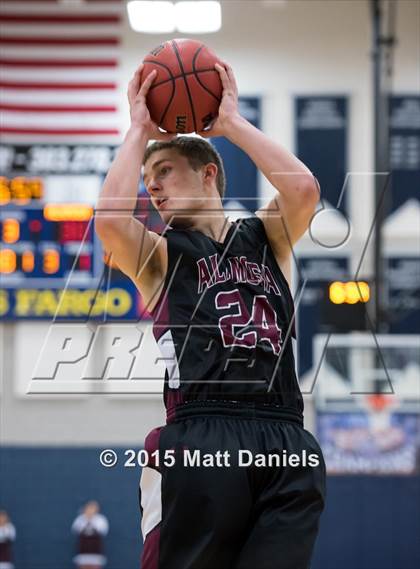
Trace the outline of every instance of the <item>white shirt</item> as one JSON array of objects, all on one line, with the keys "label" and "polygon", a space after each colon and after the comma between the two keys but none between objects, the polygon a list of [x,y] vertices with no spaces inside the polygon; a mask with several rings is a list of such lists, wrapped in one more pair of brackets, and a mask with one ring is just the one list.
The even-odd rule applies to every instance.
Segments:
[{"label": "white shirt", "polygon": [[79,534],[82,533],[92,533],[95,531],[103,536],[107,535],[109,529],[109,525],[107,519],[104,515],[98,513],[90,518],[86,518],[85,514],[80,514],[74,521],[72,525],[72,531]]}]

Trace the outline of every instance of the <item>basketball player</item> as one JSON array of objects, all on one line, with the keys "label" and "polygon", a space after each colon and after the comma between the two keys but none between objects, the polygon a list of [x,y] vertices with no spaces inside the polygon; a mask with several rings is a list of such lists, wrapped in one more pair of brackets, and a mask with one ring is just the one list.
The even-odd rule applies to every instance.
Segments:
[{"label": "basketball player", "polygon": [[[145,441],[150,463],[142,471],[140,494],[144,543],[141,569],[308,569],[325,496],[325,466],[320,447],[312,435],[303,428],[303,403],[296,376],[292,344],[294,334],[292,297],[289,288],[291,247],[306,230],[318,199],[318,187],[310,171],[292,154],[268,138],[238,114],[238,92],[231,67],[216,65],[224,88],[217,120],[203,136],[224,136],[244,150],[277,190],[276,197],[253,217],[229,222],[221,205],[226,183],[222,163],[217,151],[202,137],[175,137],[161,132],[151,120],[145,98],[156,74],[152,72],[141,82],[141,66],[136,72],[127,89],[132,123],[105,181],[96,214],[96,230],[106,250],[138,288],[154,320],[154,334],[166,361],[164,397],[168,423],[150,432]],[[147,230],[133,215],[143,162],[145,187],[167,228],[161,235]],[[312,466],[306,459],[315,456]],[[158,140],[147,147],[150,138]]]},{"label": "basketball player", "polygon": [[8,513],[4,510],[0,510],[0,569],[14,569],[12,550],[12,545],[16,538],[16,531],[14,526],[9,517]]},{"label": "basketball player", "polygon": [[103,539],[107,534],[109,530],[109,526],[107,518],[101,513],[98,502],[94,501],[89,501],[83,508],[82,512],[77,516],[72,525],[72,531],[78,535],[78,553],[74,559],[74,561],[78,569],[100,569],[106,565],[106,558],[103,553]]}]

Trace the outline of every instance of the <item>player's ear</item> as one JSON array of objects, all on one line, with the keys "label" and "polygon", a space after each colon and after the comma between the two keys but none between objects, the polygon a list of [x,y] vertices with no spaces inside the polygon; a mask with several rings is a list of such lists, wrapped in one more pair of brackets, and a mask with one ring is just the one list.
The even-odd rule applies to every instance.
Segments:
[{"label": "player's ear", "polygon": [[209,163],[205,165],[204,170],[204,176],[206,181],[210,181],[216,178],[218,170],[217,165],[213,163]]}]

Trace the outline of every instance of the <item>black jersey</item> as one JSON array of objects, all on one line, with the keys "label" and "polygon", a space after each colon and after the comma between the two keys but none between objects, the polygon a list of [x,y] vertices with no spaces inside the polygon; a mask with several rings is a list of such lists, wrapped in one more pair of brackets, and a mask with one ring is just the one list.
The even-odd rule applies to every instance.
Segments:
[{"label": "black jersey", "polygon": [[257,216],[238,220],[232,224],[223,242],[216,241],[197,230],[170,229],[164,234],[168,247],[168,270],[163,291],[151,314],[154,320],[154,333],[166,365],[164,399],[167,410],[187,401],[209,400],[241,401],[282,406],[300,414],[304,407],[296,376],[292,340],[294,336],[293,313],[293,301],[288,284],[277,263],[268,241],[262,221]]}]

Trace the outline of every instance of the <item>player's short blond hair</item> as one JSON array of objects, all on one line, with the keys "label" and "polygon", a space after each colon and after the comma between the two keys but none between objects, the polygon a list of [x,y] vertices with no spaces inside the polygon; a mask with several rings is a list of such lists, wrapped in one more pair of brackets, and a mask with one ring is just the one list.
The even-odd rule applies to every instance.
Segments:
[{"label": "player's short blond hair", "polygon": [[201,167],[209,163],[215,163],[218,169],[216,180],[216,184],[218,192],[221,198],[225,197],[226,179],[222,158],[214,146],[205,139],[191,136],[178,136],[172,140],[167,142],[158,141],[154,142],[146,148],[143,160],[143,166],[153,153],[161,150],[172,149],[176,150],[179,154],[186,157],[191,167],[196,171]]}]

